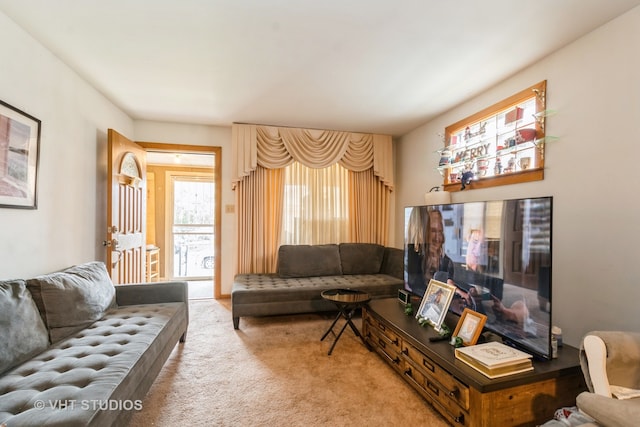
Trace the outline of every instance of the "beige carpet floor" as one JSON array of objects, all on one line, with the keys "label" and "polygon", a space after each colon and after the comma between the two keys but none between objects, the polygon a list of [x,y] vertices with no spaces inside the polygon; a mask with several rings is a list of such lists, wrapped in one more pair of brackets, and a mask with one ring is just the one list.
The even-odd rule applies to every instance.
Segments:
[{"label": "beige carpet floor", "polygon": [[[143,402],[143,410],[134,414],[129,426],[275,426],[405,426],[420,425],[434,427],[447,426],[446,422],[390,367],[374,352],[370,352],[348,328],[330,356],[326,355],[333,339],[331,335],[321,343],[320,338],[333,319],[333,315],[314,314],[260,318],[242,318],[239,332],[233,329],[228,301],[198,300],[190,302],[190,324],[186,342],[176,347]],[[354,322],[360,327],[361,319]]]}]

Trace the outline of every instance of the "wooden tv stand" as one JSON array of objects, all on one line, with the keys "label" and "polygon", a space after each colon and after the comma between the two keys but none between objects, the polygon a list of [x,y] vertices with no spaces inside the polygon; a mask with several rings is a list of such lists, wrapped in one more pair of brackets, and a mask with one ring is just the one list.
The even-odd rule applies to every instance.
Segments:
[{"label": "wooden tv stand", "polygon": [[[490,379],[454,358],[454,348],[446,341],[430,342],[428,338],[437,335],[433,328],[420,326],[414,316],[404,314],[404,306],[395,298],[372,300],[362,311],[362,333],[366,343],[394,368],[418,393],[452,424],[476,427],[517,426],[534,426],[552,419],[555,411],[561,407],[574,406],[576,396],[586,389],[583,375],[579,364],[578,349],[565,345],[558,350],[558,358],[550,361],[534,361],[534,371],[495,379]],[[458,316],[452,315],[445,322],[453,331]]]}]

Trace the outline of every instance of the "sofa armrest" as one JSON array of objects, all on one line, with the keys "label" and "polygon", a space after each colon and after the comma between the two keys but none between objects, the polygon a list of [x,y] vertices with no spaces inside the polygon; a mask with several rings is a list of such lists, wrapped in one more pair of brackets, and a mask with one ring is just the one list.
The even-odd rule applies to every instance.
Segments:
[{"label": "sofa armrest", "polygon": [[[580,351],[580,362],[589,390],[607,397],[608,386],[613,385],[636,389],[640,389],[640,333],[620,331],[592,331],[585,335]],[[592,356],[595,364],[592,370]]]},{"label": "sofa armrest", "polygon": [[401,249],[390,247],[385,247],[384,257],[381,268],[380,273],[395,277],[403,280],[404,274],[404,253],[403,249]]},{"label": "sofa armrest", "polygon": [[167,282],[141,283],[137,284],[115,285],[116,293],[116,301],[119,306],[142,304],[148,304],[174,302],[188,302],[188,284],[184,281],[169,281]]},{"label": "sofa armrest", "polygon": [[588,367],[589,377],[592,384],[593,392],[599,395],[607,397],[612,397],[611,391],[606,369],[606,346],[603,340],[599,337],[595,335],[588,335],[584,338],[583,343],[584,351],[588,361]]}]

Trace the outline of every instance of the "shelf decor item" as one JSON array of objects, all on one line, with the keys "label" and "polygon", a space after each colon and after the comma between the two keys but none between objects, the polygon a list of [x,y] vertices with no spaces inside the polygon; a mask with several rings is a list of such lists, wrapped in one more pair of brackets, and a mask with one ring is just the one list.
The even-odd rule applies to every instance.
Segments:
[{"label": "shelf decor item", "polygon": [[456,289],[454,285],[431,279],[424,295],[417,313],[416,317],[420,323],[428,323],[432,325],[437,332],[441,330],[443,321],[446,315]]},{"label": "shelf decor item", "polygon": [[37,205],[36,199],[37,191],[37,174],[40,138],[40,120],[0,100],[0,207],[9,208],[36,209]]},{"label": "shelf decor item", "polygon": [[463,346],[468,346],[476,344],[486,322],[487,316],[467,308],[465,308],[460,318],[452,336],[461,338]]}]

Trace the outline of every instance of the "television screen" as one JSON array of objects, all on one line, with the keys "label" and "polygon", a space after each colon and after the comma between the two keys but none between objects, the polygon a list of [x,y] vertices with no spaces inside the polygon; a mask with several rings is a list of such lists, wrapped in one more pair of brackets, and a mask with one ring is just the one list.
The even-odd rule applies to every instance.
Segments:
[{"label": "television screen", "polygon": [[499,335],[507,342],[546,359],[551,357],[551,247],[552,197],[533,198],[405,207],[404,286],[406,290],[419,297],[423,296],[431,278],[456,285],[456,293],[449,310],[459,315],[467,307],[488,316],[485,328]]}]

